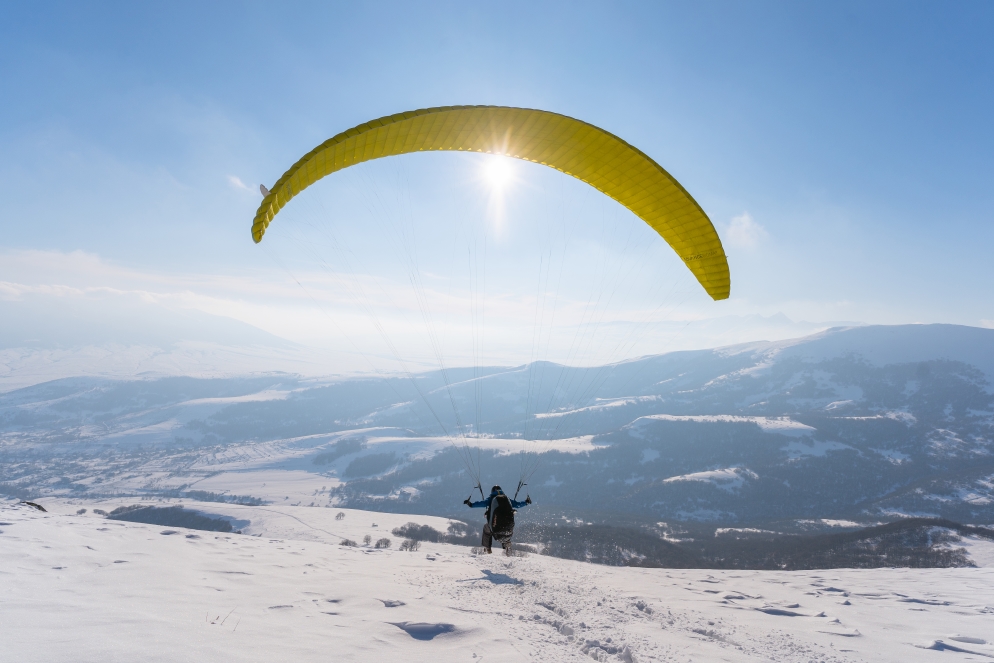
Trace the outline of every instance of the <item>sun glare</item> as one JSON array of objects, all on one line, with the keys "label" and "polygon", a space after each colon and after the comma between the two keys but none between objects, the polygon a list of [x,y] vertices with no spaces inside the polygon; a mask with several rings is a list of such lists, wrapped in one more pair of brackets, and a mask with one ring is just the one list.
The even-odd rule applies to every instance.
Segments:
[{"label": "sun glare", "polygon": [[500,190],[506,188],[514,179],[513,165],[510,158],[499,156],[490,156],[486,161],[483,168],[484,179],[488,182],[493,189]]}]

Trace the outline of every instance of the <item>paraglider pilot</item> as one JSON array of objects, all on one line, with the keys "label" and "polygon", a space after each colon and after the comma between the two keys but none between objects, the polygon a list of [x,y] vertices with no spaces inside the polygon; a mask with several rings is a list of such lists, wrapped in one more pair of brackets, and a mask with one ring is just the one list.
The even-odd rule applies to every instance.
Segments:
[{"label": "paraglider pilot", "polygon": [[515,509],[521,508],[532,503],[530,496],[520,502],[508,497],[502,490],[500,486],[493,486],[491,494],[481,501],[473,502],[468,497],[463,503],[472,508],[486,508],[485,516],[487,521],[483,528],[482,545],[487,553],[491,553],[492,540],[496,538],[501,543],[506,555],[511,555],[511,539],[513,534]]}]

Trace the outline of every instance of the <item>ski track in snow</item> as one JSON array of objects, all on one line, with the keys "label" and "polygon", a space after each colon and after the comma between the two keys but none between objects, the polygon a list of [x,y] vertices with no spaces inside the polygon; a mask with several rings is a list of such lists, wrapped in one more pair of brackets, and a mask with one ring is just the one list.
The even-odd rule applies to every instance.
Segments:
[{"label": "ski track in snow", "polygon": [[[424,542],[418,552],[400,552],[390,529],[410,520],[444,529],[443,518],[304,507],[260,507],[186,502],[185,506],[252,522],[238,535],[113,521],[92,515],[92,509],[134,502],[121,500],[111,503],[52,502],[50,514],[12,503],[0,503],[0,660],[21,661],[382,661],[639,661],[752,661],[811,662],[942,660],[982,660],[994,654],[994,569],[895,569],[782,572],[609,568],[536,555],[523,557],[475,556],[468,548]],[[338,546],[341,535],[361,540],[363,534],[393,538],[394,550]]]}]

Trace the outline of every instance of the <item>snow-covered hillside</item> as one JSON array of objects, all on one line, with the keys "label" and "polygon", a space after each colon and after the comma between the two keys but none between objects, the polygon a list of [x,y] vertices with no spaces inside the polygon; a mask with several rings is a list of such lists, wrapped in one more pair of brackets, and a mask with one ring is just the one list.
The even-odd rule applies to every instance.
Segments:
[{"label": "snow-covered hillside", "polygon": [[[106,520],[92,510],[117,504],[50,501],[48,514],[11,502],[0,505],[0,660],[21,662],[96,661],[452,661],[524,660],[541,661],[835,661],[984,660],[994,656],[994,568],[838,570],[817,572],[729,572],[605,567],[533,555],[523,557],[479,556],[466,547],[427,543],[414,552],[366,547],[339,546],[341,537],[390,536],[386,530],[411,520],[443,528],[444,519],[345,510],[306,508],[202,504],[202,510],[239,521],[244,534],[225,534]],[[973,554],[994,561],[982,543]]]}]

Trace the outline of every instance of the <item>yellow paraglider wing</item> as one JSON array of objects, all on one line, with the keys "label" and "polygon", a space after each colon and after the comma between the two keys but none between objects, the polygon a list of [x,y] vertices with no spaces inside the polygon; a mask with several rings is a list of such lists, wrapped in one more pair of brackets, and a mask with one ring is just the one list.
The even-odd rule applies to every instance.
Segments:
[{"label": "yellow paraglider wing", "polygon": [[614,135],[582,121],[546,111],[494,106],[455,106],[424,109],[388,116],[357,126],[326,141],[299,160],[271,188],[259,208],[252,226],[252,236],[258,244],[277,213],[295,196],[321,178],[352,165],[378,158],[422,151],[465,151],[504,155],[545,165],[583,181],[625,206],[652,227],[674,249],[714,300],[727,299],[731,287],[726,257],[716,231],[704,211],[673,177],[644,153]]}]

